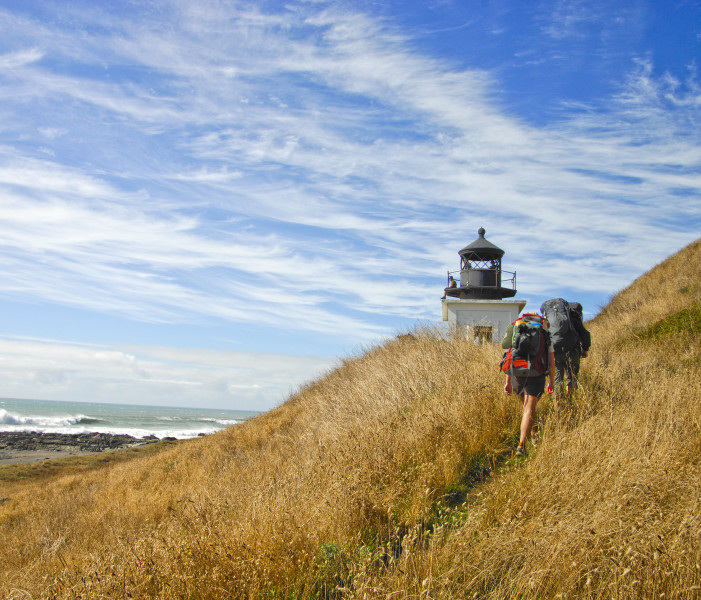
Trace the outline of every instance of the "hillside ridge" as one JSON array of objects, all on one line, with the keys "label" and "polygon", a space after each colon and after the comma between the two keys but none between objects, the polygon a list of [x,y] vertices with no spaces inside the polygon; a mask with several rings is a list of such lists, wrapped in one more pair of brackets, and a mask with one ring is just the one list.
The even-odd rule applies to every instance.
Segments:
[{"label": "hillside ridge", "polygon": [[517,400],[503,395],[499,347],[475,345],[460,333],[422,327],[344,360],[337,369],[300,389],[278,408],[228,430],[83,472],[59,472],[41,480],[1,481],[0,527],[6,543],[0,553],[0,596],[8,598],[286,598],[584,598],[697,597],[701,579],[701,543],[695,533],[701,523],[701,428],[698,315],[701,298],[701,241],[697,241],[651,270],[615,296],[588,325],[594,339],[590,356],[583,361],[581,385],[571,407],[558,418],[545,398],[539,407],[539,444],[526,461],[511,458],[521,413]]}]

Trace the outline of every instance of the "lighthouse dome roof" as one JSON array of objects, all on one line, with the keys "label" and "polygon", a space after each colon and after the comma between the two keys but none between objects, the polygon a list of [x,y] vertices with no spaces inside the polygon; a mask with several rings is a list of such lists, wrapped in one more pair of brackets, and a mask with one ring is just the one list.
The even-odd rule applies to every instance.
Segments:
[{"label": "lighthouse dome roof", "polygon": [[460,256],[467,260],[482,260],[494,258],[500,258],[504,255],[504,251],[484,238],[486,232],[484,228],[480,227],[478,231],[478,238],[458,252]]}]

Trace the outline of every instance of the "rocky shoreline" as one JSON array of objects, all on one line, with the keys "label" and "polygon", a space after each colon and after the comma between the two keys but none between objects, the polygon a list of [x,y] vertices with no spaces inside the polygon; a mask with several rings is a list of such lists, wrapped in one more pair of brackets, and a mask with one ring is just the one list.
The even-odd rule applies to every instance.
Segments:
[{"label": "rocky shoreline", "polygon": [[66,455],[99,452],[142,445],[160,441],[156,436],[149,436],[141,438],[136,438],[131,435],[98,433],[66,434],[33,432],[0,432],[0,464],[44,460]]}]

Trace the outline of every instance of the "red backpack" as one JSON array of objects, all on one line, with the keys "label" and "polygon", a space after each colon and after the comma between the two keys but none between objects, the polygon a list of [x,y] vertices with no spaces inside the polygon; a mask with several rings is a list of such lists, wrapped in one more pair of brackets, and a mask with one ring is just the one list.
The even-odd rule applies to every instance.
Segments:
[{"label": "red backpack", "polygon": [[549,368],[548,359],[549,336],[547,320],[535,313],[525,313],[513,323],[513,334],[510,348],[505,352],[500,366],[502,371],[517,376],[538,376],[546,374]]}]

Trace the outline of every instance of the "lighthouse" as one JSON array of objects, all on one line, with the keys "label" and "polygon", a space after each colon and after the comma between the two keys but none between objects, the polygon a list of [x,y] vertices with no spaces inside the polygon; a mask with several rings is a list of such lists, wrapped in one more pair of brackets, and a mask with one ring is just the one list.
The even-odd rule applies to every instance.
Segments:
[{"label": "lighthouse", "polygon": [[500,342],[508,325],[514,322],[528,301],[514,298],[516,294],[516,273],[502,270],[503,251],[485,238],[485,228],[479,228],[477,239],[458,252],[460,259],[459,282],[455,277],[458,271],[448,272],[448,282],[442,302],[443,321],[462,327],[479,343]]}]

